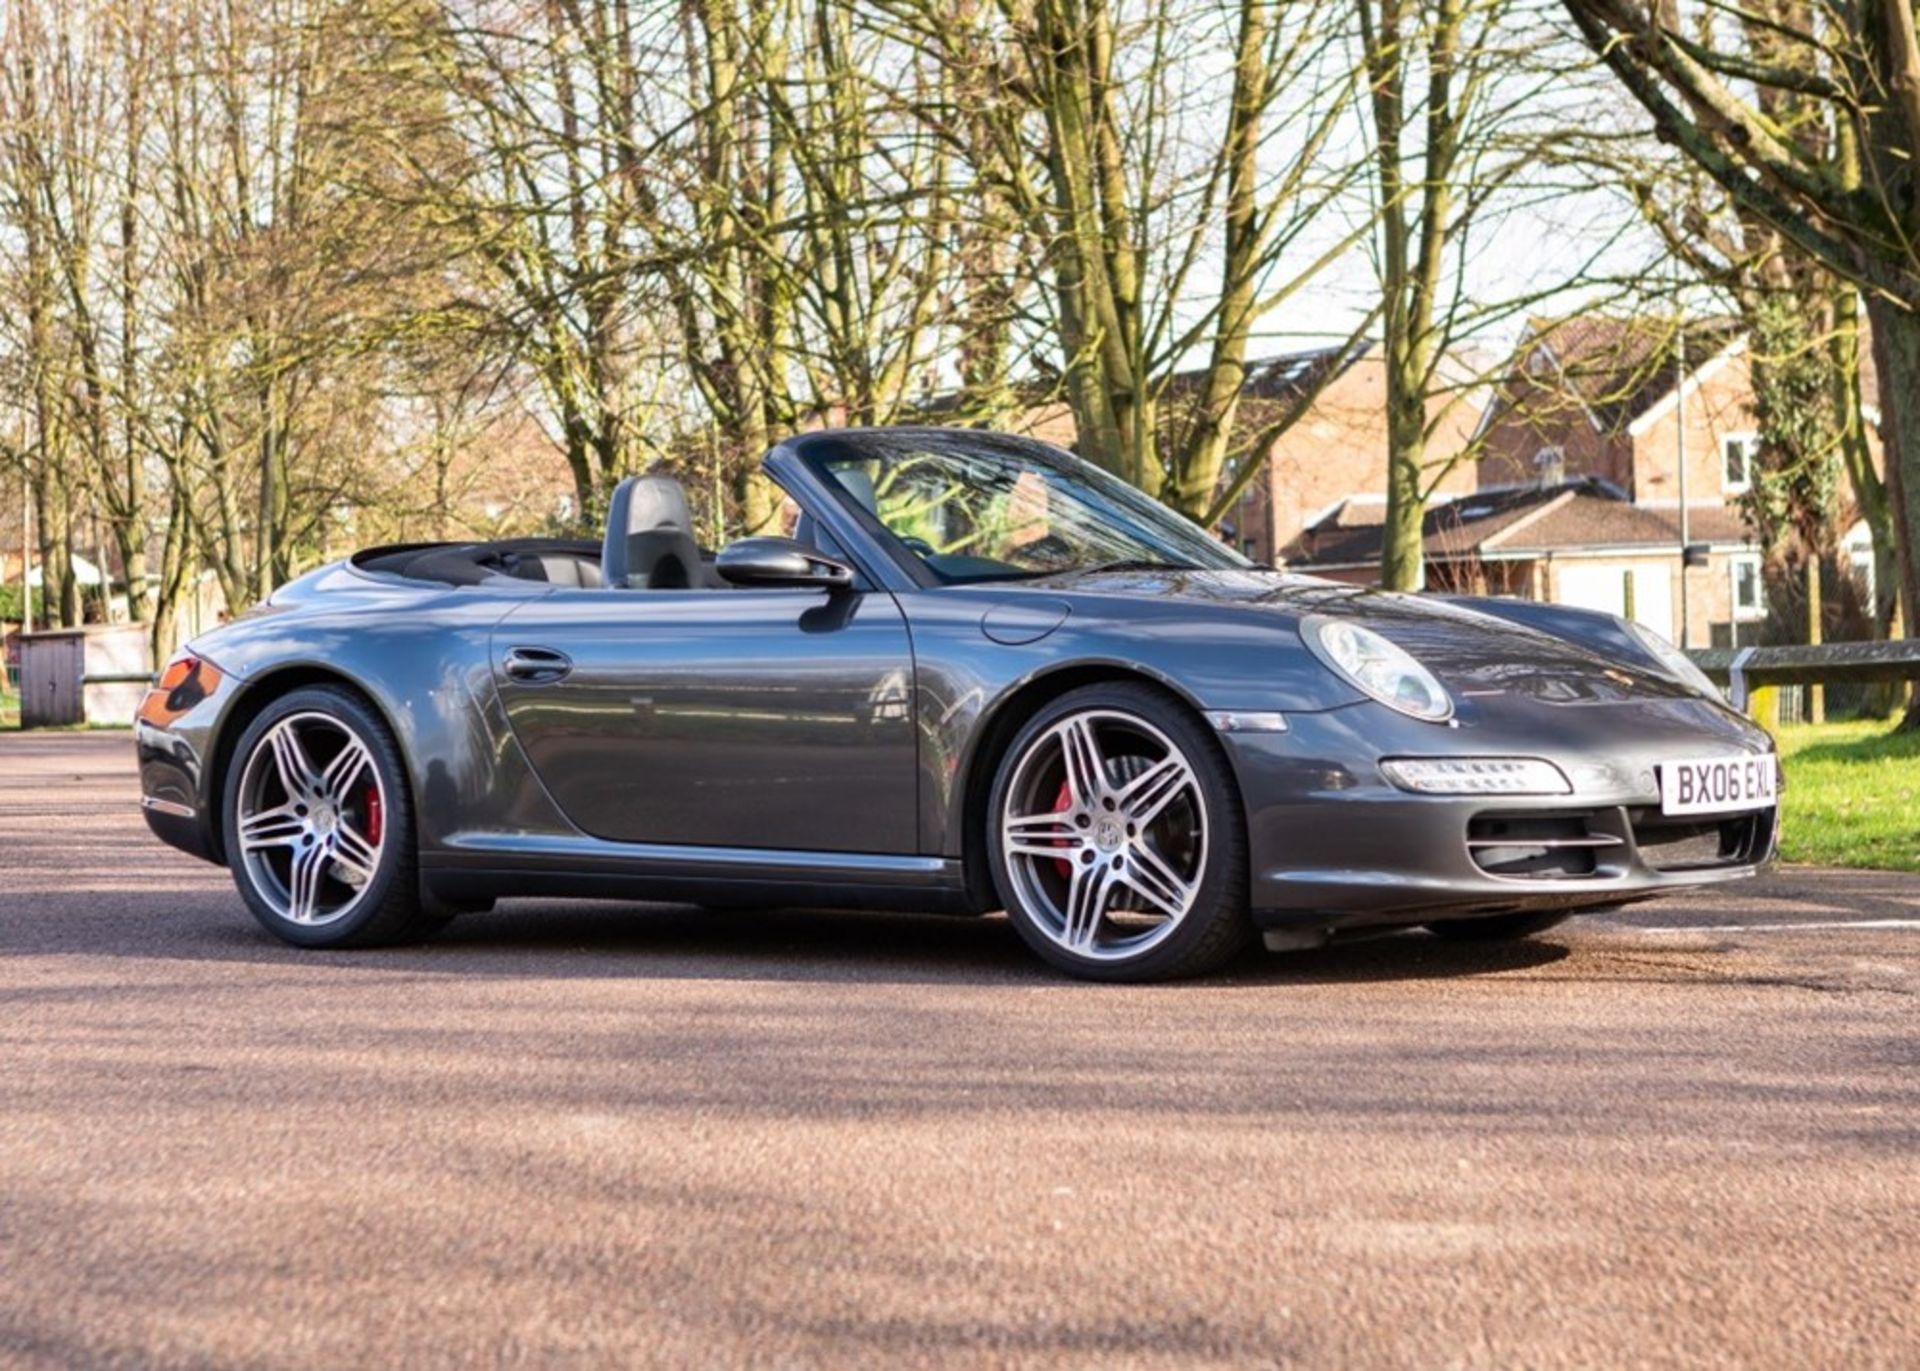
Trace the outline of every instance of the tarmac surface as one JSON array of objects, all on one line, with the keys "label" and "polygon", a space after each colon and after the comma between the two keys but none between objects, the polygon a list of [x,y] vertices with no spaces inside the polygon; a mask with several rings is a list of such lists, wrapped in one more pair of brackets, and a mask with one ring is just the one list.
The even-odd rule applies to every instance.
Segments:
[{"label": "tarmac surface", "polygon": [[1796,869],[1743,888],[1578,920],[1529,943],[1473,948],[1415,934],[1309,953],[1258,955],[1213,982],[1124,989],[1065,982],[1033,962],[1004,921],[510,901],[414,949],[301,954],[257,930],[221,871],[171,852],[145,834],[124,735],[0,736],[0,1365],[256,1366],[994,1364],[1451,1366],[1920,1365],[1920,877]]}]

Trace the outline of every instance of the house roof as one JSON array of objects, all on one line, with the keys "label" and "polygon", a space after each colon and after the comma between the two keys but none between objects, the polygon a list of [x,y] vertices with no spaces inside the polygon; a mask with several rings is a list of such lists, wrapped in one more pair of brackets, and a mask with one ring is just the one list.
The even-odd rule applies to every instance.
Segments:
[{"label": "house roof", "polygon": [[[1547,553],[1582,547],[1628,548],[1638,546],[1675,546],[1680,538],[1679,509],[1657,509],[1588,494],[1577,494],[1572,500],[1543,511],[1540,517],[1499,542],[1498,550],[1503,554]],[[1715,544],[1748,543],[1752,537],[1738,511],[1722,506],[1693,506],[1689,511],[1687,535],[1690,541]]]},{"label": "house roof", "polygon": [[[1631,504],[1608,483],[1588,478],[1547,487],[1521,487],[1479,493],[1429,507],[1423,521],[1423,548],[1427,560],[1444,561],[1475,557],[1517,559],[1574,551],[1676,546],[1680,535],[1678,510]],[[1310,526],[1281,553],[1286,565],[1301,567],[1362,566],[1379,562],[1384,541],[1384,504],[1348,499]],[[1690,510],[1688,536],[1693,541],[1720,544],[1751,541],[1737,510],[1699,505]]]},{"label": "house roof", "polygon": [[1563,387],[1586,409],[1600,428],[1611,431],[1625,428],[1674,391],[1683,346],[1687,371],[1694,371],[1744,336],[1744,325],[1733,317],[1709,317],[1680,324],[1673,320],[1589,314],[1558,321],[1534,320],[1516,373],[1503,388],[1503,400],[1518,401],[1522,389],[1541,384],[1546,369],[1548,390]]},{"label": "house roof", "polygon": [[[1311,392],[1365,356],[1378,344],[1365,340],[1355,343],[1326,346],[1246,361],[1242,398],[1286,401]],[[1039,377],[1015,383],[1013,393],[1019,403],[1034,407],[1059,397],[1061,390],[1059,380]],[[1165,396],[1175,398],[1197,392],[1209,369],[1203,365],[1179,370],[1167,378]],[[962,391],[945,391],[922,400],[916,407],[922,413],[932,416],[951,413],[961,408],[969,399]]]},{"label": "house roof", "polygon": [[[1351,346],[1344,344],[1292,353],[1250,362],[1242,394],[1264,399],[1290,400],[1312,391],[1351,366],[1370,351],[1375,344],[1363,341]],[[1176,374],[1175,383],[1196,381],[1204,372],[1200,369]]]}]

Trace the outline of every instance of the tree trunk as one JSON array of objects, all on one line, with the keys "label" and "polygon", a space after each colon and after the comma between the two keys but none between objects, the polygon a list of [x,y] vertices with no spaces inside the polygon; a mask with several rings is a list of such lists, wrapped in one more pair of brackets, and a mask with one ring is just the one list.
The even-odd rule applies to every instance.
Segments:
[{"label": "tree trunk", "polygon": [[150,616],[144,527],[138,519],[110,518],[108,522],[128,587],[128,607],[131,620],[136,623],[146,623]]},{"label": "tree trunk", "polygon": [[1387,496],[1382,546],[1381,585],[1389,590],[1414,591],[1422,589],[1425,579],[1423,536],[1424,504],[1422,493],[1425,440],[1425,407],[1417,387],[1389,387],[1400,392],[1389,399]]},{"label": "tree trunk", "polygon": [[595,478],[595,435],[584,416],[570,410],[562,419],[565,458],[575,486],[576,509],[583,514],[598,507],[603,498],[611,497],[611,490],[599,491]]},{"label": "tree trunk", "polygon": [[779,487],[750,463],[741,470],[738,491],[743,536],[780,533],[777,525],[782,496]]},{"label": "tree trunk", "polygon": [[1858,328],[1858,293],[1850,283],[1840,282],[1834,286],[1835,328],[1828,345],[1833,355],[1834,411],[1839,423],[1842,459],[1858,511],[1868,528],[1872,543],[1874,594],[1871,610],[1876,635],[1885,639],[1898,632],[1900,601],[1900,576],[1894,513],[1885,482],[1875,466],[1865,426],[1861,373],[1861,346]]},{"label": "tree trunk", "polygon": [[[1892,508],[1897,511],[1896,528],[1902,604],[1907,610],[1907,631],[1914,630],[1914,608],[1920,605],[1920,498],[1920,444],[1920,316],[1883,298],[1871,298],[1868,305],[1878,366],[1883,412],[1886,482]],[[1920,731],[1920,695],[1910,695],[1901,728]]]},{"label": "tree trunk", "polygon": [[1246,377],[1246,359],[1256,295],[1254,266],[1262,236],[1256,195],[1262,108],[1265,94],[1267,25],[1264,0],[1241,0],[1234,81],[1223,155],[1226,161],[1228,189],[1225,219],[1225,277],[1211,358],[1202,383],[1198,412],[1183,451],[1176,455],[1170,502],[1188,516],[1201,520],[1214,500]]},{"label": "tree trunk", "polygon": [[269,415],[259,441],[258,496],[255,531],[256,541],[251,593],[256,600],[265,600],[275,588],[274,568],[280,556],[278,537],[280,531],[282,499],[279,490],[279,472],[274,450],[272,421]]},{"label": "tree trunk", "polygon": [[[1461,137],[1452,88],[1464,11],[1459,0],[1441,0],[1429,29],[1413,37],[1407,28],[1419,26],[1419,16],[1406,14],[1400,0],[1379,0],[1360,9],[1374,124],[1373,155],[1381,213],[1379,232],[1385,344],[1388,445],[1387,502],[1381,557],[1381,585],[1396,591],[1419,590],[1425,581],[1423,540],[1428,396],[1440,350],[1438,312],[1445,256],[1455,230],[1452,181]],[[1425,128],[1421,180],[1410,187],[1402,166],[1408,115],[1406,92],[1411,47],[1422,50],[1426,61]]]},{"label": "tree trunk", "polygon": [[72,567],[73,547],[69,494],[56,475],[43,474],[35,489],[39,559],[43,582],[42,607],[47,620],[43,627],[74,627],[83,622],[77,580]]},{"label": "tree trunk", "polygon": [[155,666],[167,661],[179,644],[178,617],[181,600],[192,582],[191,533],[185,493],[176,485],[172,498],[149,636]]},{"label": "tree trunk", "polygon": [[1156,451],[1156,415],[1142,367],[1139,265],[1136,261],[1115,124],[1118,116],[1110,85],[1113,32],[1105,3],[1084,8],[1043,4],[1035,10],[1042,53],[1036,72],[1042,85],[1052,234],[1049,245],[1062,341],[1067,357],[1067,394],[1074,414],[1079,455],[1159,498],[1165,475]]}]

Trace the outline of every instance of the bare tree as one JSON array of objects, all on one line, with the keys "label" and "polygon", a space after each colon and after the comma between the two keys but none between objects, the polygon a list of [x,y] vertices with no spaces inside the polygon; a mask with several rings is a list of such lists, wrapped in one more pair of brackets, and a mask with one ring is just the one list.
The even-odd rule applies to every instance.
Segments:
[{"label": "bare tree", "polygon": [[[1898,616],[1899,576],[1892,507],[1868,439],[1857,289],[1802,252],[1763,220],[1742,210],[1701,176],[1652,175],[1641,165],[1623,167],[1623,176],[1677,261],[1731,298],[1749,334],[1751,367],[1763,448],[1746,505],[1778,578],[1797,570],[1807,587],[1809,641],[1819,641],[1819,569],[1835,555],[1842,478],[1874,540],[1874,601],[1866,607],[1878,633],[1892,632]],[[1819,136],[1816,125],[1803,128],[1803,135]]]},{"label": "bare tree", "polygon": [[963,77],[924,114],[970,174],[969,198],[1019,230],[999,241],[1036,246],[1047,284],[1031,327],[1050,336],[1036,351],[1041,375],[1057,370],[1083,455],[1196,516],[1212,508],[1224,479],[1248,358],[1264,320],[1365,236],[1363,224],[1325,233],[1356,172],[1328,152],[1356,89],[1352,71],[1339,59],[1333,4],[1276,5],[1267,0],[1147,8],[1129,19],[1109,0],[1003,0],[996,9],[889,0],[888,7],[919,43]]},{"label": "bare tree", "polygon": [[427,0],[372,8],[385,50],[379,54],[415,91],[409,114],[386,128],[385,155],[406,168],[421,209],[449,230],[448,252],[479,268],[451,317],[494,347],[510,349],[537,377],[582,509],[634,464],[642,426],[636,422],[634,377],[643,308],[656,300],[640,293],[662,181],[646,106],[665,87],[659,16],[620,0],[447,3]]},{"label": "bare tree", "polygon": [[[1584,78],[1577,48],[1561,41],[1533,0],[1359,0],[1355,13],[1370,97],[1366,102],[1378,228],[1374,244],[1386,356],[1388,460],[1382,584],[1405,591],[1424,584],[1422,523],[1432,493],[1456,463],[1474,458],[1472,449],[1428,456],[1431,436],[1487,377],[1483,368],[1460,365],[1459,345],[1561,295],[1581,296],[1584,308],[1617,289],[1595,266],[1613,246],[1619,231],[1582,243],[1570,237],[1531,267],[1476,286],[1471,269],[1518,213],[1536,217],[1548,202],[1567,208],[1591,201],[1590,101],[1578,95]],[[1633,225],[1623,203],[1609,206],[1621,232]]]},{"label": "bare tree", "polygon": [[[1912,0],[1851,0],[1823,5],[1787,0],[1728,16],[1706,5],[1645,5],[1636,0],[1564,0],[1583,36],[1652,118],[1657,133],[1695,162],[1743,209],[1857,287],[1865,294],[1881,376],[1889,492],[1897,515],[1903,604],[1920,602],[1920,369],[1920,250],[1913,227],[1920,223],[1920,49]],[[1790,92],[1826,131],[1831,148],[1811,148],[1767,112],[1767,103]],[[1920,727],[1920,699],[1905,722]]]},{"label": "bare tree", "polygon": [[8,8],[0,42],[0,129],[5,139],[0,181],[11,238],[7,276],[11,294],[5,320],[18,329],[11,338],[16,385],[8,389],[25,411],[16,458],[27,473],[38,533],[37,554],[44,578],[46,611],[60,624],[78,624],[82,607],[74,575],[76,491],[80,470],[71,449],[71,425],[65,390],[71,353],[60,333],[57,312],[61,285],[56,230],[49,222],[48,205],[60,203],[59,171],[48,151],[56,142],[57,119],[47,71],[61,44],[49,15],[40,5],[22,5]]}]

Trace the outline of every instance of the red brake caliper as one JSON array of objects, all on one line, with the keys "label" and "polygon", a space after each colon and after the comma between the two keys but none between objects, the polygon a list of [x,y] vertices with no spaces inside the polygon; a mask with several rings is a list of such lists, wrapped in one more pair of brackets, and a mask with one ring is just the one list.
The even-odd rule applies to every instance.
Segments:
[{"label": "red brake caliper", "polygon": [[368,787],[364,801],[366,839],[371,846],[377,848],[381,841],[383,830],[383,814],[378,787]]},{"label": "red brake caliper", "polygon": [[[1064,813],[1072,809],[1072,798],[1068,784],[1064,780],[1061,785],[1053,812]],[[1062,879],[1071,881],[1073,870],[1072,864],[1066,857],[1056,861],[1058,872]],[[1056,840],[1055,846],[1068,847],[1067,839]]]}]

